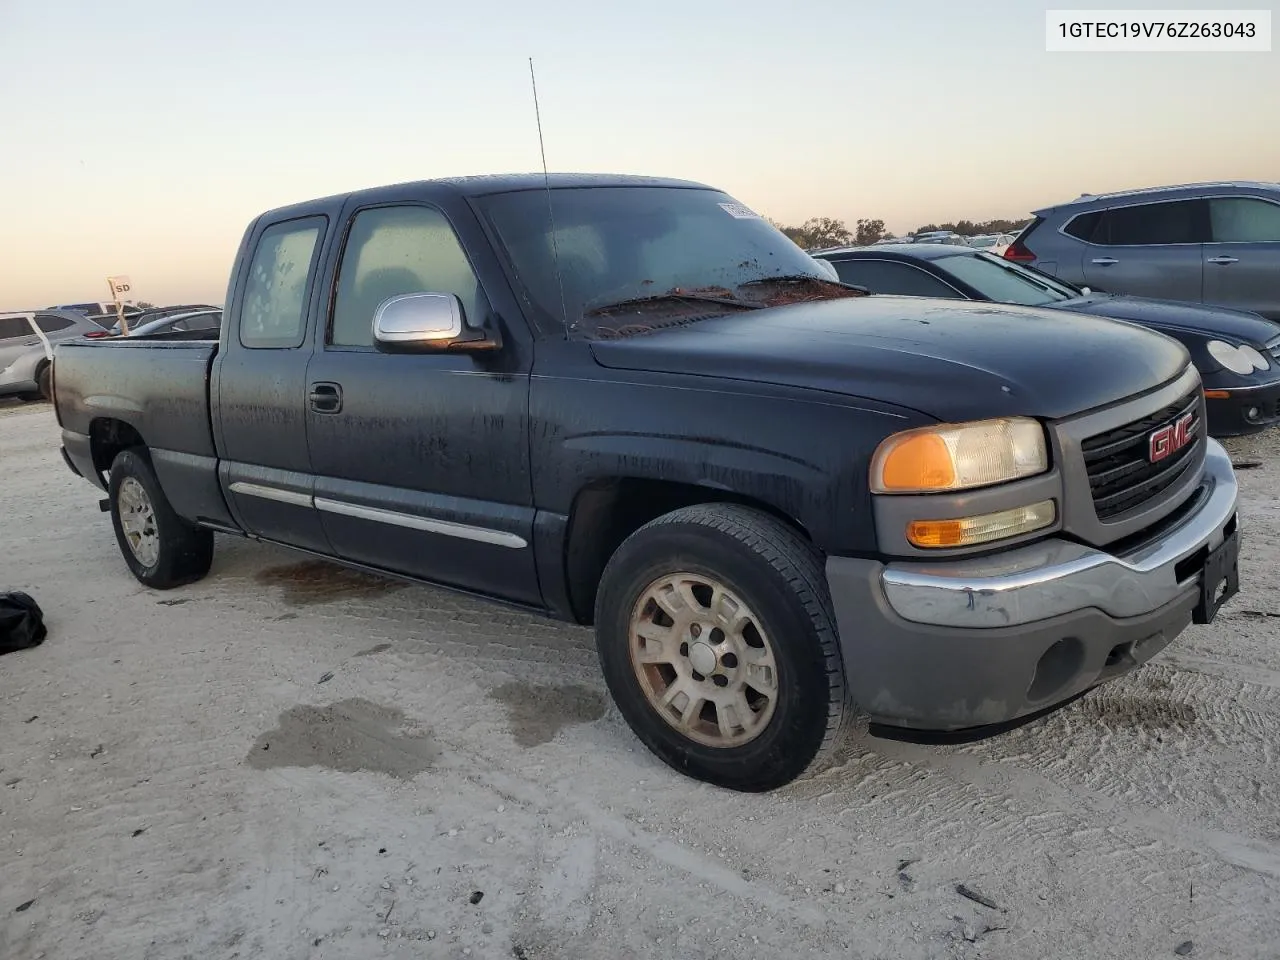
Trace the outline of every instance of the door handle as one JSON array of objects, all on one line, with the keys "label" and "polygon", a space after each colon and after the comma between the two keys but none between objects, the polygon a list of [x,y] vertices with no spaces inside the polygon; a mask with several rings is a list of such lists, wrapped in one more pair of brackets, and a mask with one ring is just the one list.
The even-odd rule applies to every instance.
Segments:
[{"label": "door handle", "polygon": [[1238,258],[1223,255],[1211,258],[1206,261],[1207,263],[1224,265],[1238,262]]},{"label": "door handle", "polygon": [[1113,265],[1119,262],[1117,259],[1108,257],[1100,257],[1092,259],[1092,263],[1098,265]]},{"label": "door handle", "polygon": [[340,384],[327,382],[311,384],[311,391],[309,395],[310,408],[317,413],[332,414],[340,413],[342,406],[342,390]]}]

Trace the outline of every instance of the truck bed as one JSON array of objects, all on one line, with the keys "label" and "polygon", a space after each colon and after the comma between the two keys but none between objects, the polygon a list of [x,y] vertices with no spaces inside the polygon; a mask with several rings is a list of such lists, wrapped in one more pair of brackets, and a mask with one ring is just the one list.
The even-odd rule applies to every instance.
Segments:
[{"label": "truck bed", "polygon": [[217,461],[212,432],[209,396],[210,369],[218,350],[218,342],[124,337],[118,339],[69,341],[56,345],[54,366],[56,411],[69,457],[85,478],[93,480],[106,465],[94,462],[88,439],[116,419],[129,424],[143,440],[155,459],[179,466],[179,470],[215,474]]}]

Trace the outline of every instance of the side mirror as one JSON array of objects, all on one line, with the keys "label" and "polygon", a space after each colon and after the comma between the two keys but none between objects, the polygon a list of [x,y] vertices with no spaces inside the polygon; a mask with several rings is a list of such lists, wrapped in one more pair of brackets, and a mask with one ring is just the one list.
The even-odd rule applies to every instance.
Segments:
[{"label": "side mirror", "polygon": [[381,303],[374,314],[373,331],[375,347],[384,352],[442,352],[452,350],[492,350],[499,346],[497,339],[484,331],[467,325],[461,300],[454,294],[421,292],[394,296]]}]

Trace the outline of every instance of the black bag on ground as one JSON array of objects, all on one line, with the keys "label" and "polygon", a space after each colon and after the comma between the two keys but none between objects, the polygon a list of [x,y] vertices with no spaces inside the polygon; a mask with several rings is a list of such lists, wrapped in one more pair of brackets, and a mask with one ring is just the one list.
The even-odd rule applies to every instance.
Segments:
[{"label": "black bag on ground", "polygon": [[25,593],[15,591],[0,593],[0,655],[40,645],[47,636],[47,629],[43,621],[43,612],[34,599]]}]

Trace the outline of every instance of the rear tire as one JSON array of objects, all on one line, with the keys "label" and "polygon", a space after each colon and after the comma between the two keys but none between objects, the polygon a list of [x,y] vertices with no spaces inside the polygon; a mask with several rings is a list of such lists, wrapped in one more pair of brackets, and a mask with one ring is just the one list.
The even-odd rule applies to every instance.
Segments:
[{"label": "rear tire", "polygon": [[838,742],[850,714],[835,625],[820,553],[794,530],[765,513],[739,505],[709,504],[679,509],[642,526],[621,545],[604,569],[596,604],[597,646],[606,681],[622,714],[641,741],[668,765],[694,778],[738,791],[771,791],[820,765]]},{"label": "rear tire", "polygon": [[189,523],[176,514],[163,492],[144,448],[132,448],[117,455],[110,468],[109,493],[113,525],[121,552],[132,573],[144,585],[157,589],[169,589],[199,580],[207,574],[212,564],[214,544],[212,532]]},{"label": "rear tire", "polygon": [[49,402],[53,401],[52,388],[52,364],[46,364],[38,370],[37,379],[39,398]]}]

